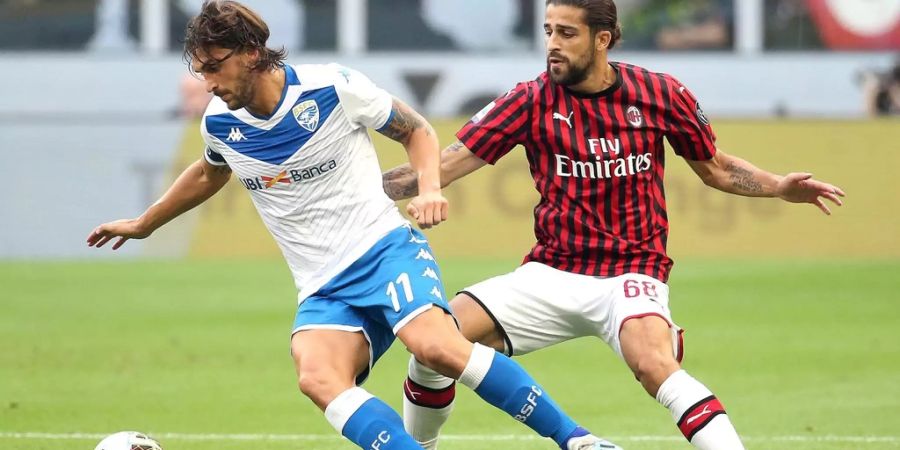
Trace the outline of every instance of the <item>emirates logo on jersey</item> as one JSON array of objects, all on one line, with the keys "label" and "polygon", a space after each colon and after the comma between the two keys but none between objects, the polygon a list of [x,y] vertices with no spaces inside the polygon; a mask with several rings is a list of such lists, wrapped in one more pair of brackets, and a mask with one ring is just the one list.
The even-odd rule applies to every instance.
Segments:
[{"label": "emirates logo on jersey", "polygon": [[627,108],[626,113],[626,119],[631,125],[635,127],[639,127],[643,126],[644,120],[641,111],[637,107],[632,105]]},{"label": "emirates logo on jersey", "polygon": [[557,176],[562,177],[600,179],[620,178],[634,175],[651,169],[653,157],[651,152],[640,154],[626,154],[620,139],[594,138],[588,138],[589,152],[593,159],[583,160],[574,159],[566,155],[555,154],[556,168],[555,172]]}]

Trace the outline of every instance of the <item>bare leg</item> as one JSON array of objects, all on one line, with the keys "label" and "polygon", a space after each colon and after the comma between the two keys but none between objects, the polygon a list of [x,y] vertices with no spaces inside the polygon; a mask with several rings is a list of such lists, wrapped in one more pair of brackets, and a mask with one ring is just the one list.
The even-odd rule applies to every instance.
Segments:
[{"label": "bare leg", "polygon": [[301,331],[293,335],[291,341],[291,350],[297,372],[299,389],[323,411],[341,393],[355,386],[355,378],[368,367],[368,344],[362,333],[323,329]]},{"label": "bare leg", "polygon": [[[409,362],[408,377],[404,383],[403,416],[405,429],[427,450],[436,450],[440,430],[449,418],[454,406],[456,384],[454,379],[439,374],[411,356]],[[462,334],[467,340],[491,347],[499,351],[503,351],[503,340],[493,321],[484,309],[474,300],[466,294],[459,294],[450,303]]]},{"label": "bare leg", "polygon": [[317,329],[297,332],[292,338],[291,347],[297,373],[300,390],[324,411],[326,418],[337,431],[361,448],[369,449],[376,448],[398,450],[421,450],[421,446],[403,430],[401,418],[387,405],[361,388],[355,386],[355,378],[367,368],[369,361],[368,343],[361,333],[335,330]]},{"label": "bare leg", "polygon": [[682,370],[675,358],[669,324],[659,316],[648,316],[627,320],[622,326],[620,337],[622,352],[627,364],[648,393],[669,409],[680,430],[695,448],[703,450],[743,450],[743,446],[721,403],[705,386]]},{"label": "bare leg", "polygon": [[[451,316],[439,308],[433,308],[413,319],[397,332],[397,336],[423,365],[447,377],[458,378],[461,383],[471,388],[483,399],[531,428],[539,434],[552,439],[560,446],[566,448],[576,448],[575,444],[569,445],[572,440],[586,438],[592,442],[607,444],[607,442],[590,435],[563,412],[534,379],[517,364],[507,357],[486,346],[471,343],[461,334]],[[581,441],[576,446],[580,448],[589,443]],[[610,445],[611,449],[618,448]]]}]

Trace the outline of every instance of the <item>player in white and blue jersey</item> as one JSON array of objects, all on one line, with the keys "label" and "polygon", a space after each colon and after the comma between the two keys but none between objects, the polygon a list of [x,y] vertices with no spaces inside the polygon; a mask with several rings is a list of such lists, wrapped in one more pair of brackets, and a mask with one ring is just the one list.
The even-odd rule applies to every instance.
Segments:
[{"label": "player in white and blue jersey", "polygon": [[418,193],[406,208],[423,229],[447,220],[447,202],[441,193],[439,175],[439,146],[433,129],[419,114],[372,83],[360,73],[337,65],[284,65],[284,52],[267,48],[268,28],[259,16],[235,1],[205,1],[201,13],[188,24],[184,56],[214,95],[200,126],[206,147],[203,157],[184,171],[162,198],[137,218],[101,224],[88,237],[88,245],[99,247],[116,238],[113,250],[132,238],[145,238],[168,221],[208,199],[222,188],[233,172],[248,191],[260,215],[282,251],[298,287],[298,307],[291,332],[291,349],[302,392],[321,408],[334,428],[363,449],[391,450],[433,448],[433,443],[420,443],[407,433],[398,414],[359,386],[397,336],[424,368],[473,388],[478,395],[566,449],[615,448],[575,424],[519,365],[488,347],[470,343],[459,331],[446,301],[437,264],[424,236],[409,225],[383,190],[381,172],[367,129],[371,128],[403,144],[418,175]]}]

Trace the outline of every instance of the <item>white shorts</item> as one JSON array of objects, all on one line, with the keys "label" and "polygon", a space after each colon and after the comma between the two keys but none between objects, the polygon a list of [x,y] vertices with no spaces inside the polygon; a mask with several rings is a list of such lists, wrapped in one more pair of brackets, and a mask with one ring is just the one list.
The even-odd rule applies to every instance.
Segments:
[{"label": "white shorts", "polygon": [[497,325],[503,337],[508,355],[521,355],[571,339],[586,336],[597,336],[605,342],[622,358],[619,336],[622,326],[627,320],[651,315],[661,317],[668,323],[672,333],[673,351],[679,363],[683,355],[682,329],[673,322],[668,305],[668,285],[656,279],[642,274],[633,273],[611,278],[602,278],[561,271],[540,263],[529,262],[512,272],[483,281],[461,291],[475,299],[488,313]]}]

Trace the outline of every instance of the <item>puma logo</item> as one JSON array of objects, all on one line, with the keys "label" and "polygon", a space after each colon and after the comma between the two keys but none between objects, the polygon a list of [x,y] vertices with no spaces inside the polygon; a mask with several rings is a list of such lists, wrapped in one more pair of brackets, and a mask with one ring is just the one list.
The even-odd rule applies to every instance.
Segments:
[{"label": "puma logo", "polygon": [[696,420],[703,416],[711,413],[712,411],[709,410],[709,405],[705,405],[703,410],[697,414],[693,416],[688,418],[684,424],[689,425]]},{"label": "puma logo", "polygon": [[571,120],[573,115],[574,115],[574,111],[570,113],[568,117],[561,114],[557,112],[554,112],[553,117],[554,120],[559,120],[563,121],[567,124],[569,128],[572,128]]},{"label": "puma logo", "polygon": [[422,394],[419,392],[414,391],[411,385],[410,384],[408,378],[404,383],[404,387],[406,391],[407,396],[413,401],[416,401],[418,396]]}]

